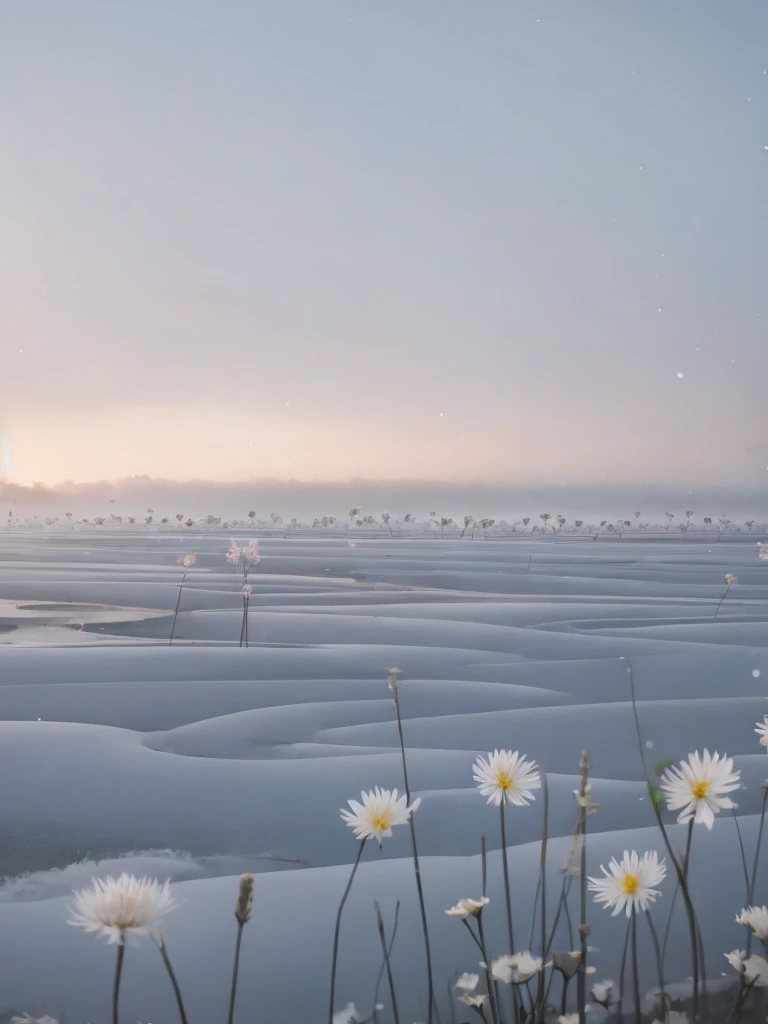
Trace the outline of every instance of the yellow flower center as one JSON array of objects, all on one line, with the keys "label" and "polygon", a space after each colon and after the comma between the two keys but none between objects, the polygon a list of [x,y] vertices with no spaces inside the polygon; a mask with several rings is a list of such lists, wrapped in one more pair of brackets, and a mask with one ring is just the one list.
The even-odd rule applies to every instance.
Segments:
[{"label": "yellow flower center", "polygon": [[496,779],[496,783],[499,788],[505,791],[515,789],[515,781],[508,773],[501,769],[497,771]]},{"label": "yellow flower center", "polygon": [[391,812],[387,809],[375,814],[373,814],[370,819],[371,828],[375,831],[383,833],[391,826]]},{"label": "yellow flower center", "polygon": [[623,892],[628,895],[633,895],[637,892],[640,885],[640,877],[635,874],[627,874],[624,878],[622,885]]},{"label": "yellow flower center", "polygon": [[711,783],[707,781],[700,781],[692,786],[692,794],[697,799],[703,799],[706,795],[711,787]]}]

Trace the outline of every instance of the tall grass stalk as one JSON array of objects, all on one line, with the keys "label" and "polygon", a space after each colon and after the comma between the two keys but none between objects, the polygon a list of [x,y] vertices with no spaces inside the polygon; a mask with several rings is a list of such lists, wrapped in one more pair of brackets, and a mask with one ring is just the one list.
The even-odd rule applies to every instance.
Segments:
[{"label": "tall grass stalk", "polygon": [[399,1024],[399,1015],[389,950],[387,944],[385,931],[380,906],[378,901],[374,901],[375,912],[376,914],[379,934],[386,970],[392,1004],[392,1011],[394,1020],[394,1024]]},{"label": "tall grass stalk", "polygon": [[580,762],[581,778],[579,812],[580,816],[579,832],[581,839],[580,864],[580,923],[579,927],[580,945],[580,957],[577,978],[577,993],[579,1024],[586,1024],[586,988],[588,944],[590,928],[587,922],[587,855],[586,843],[589,796],[589,773],[591,766],[588,753],[585,749],[581,755]]},{"label": "tall grass stalk", "polygon": [[235,907],[235,916],[238,926],[234,962],[229,1005],[228,1024],[233,1024],[237,987],[242,938],[245,925],[250,920],[253,901],[254,877],[249,873],[243,873],[240,878],[240,884],[238,897]]},{"label": "tall grass stalk", "polygon": [[729,582],[724,593],[717,606],[714,617],[713,621],[717,621],[718,614],[723,604],[726,599],[731,588],[731,583]]},{"label": "tall grass stalk", "polygon": [[181,582],[179,586],[177,600],[174,613],[171,632],[169,640],[169,646],[172,645],[175,633],[175,631],[180,605],[183,587],[188,570],[189,569],[185,568],[182,577]]},{"label": "tall grass stalk", "polygon": [[[547,867],[548,831],[549,797],[548,786],[546,774],[542,770],[540,774],[542,790],[542,838],[540,850],[540,868],[539,868],[541,887],[540,929],[542,962],[546,962],[547,948],[547,878],[546,873]],[[544,973],[543,968],[538,974],[537,1005],[543,1023],[545,1008],[545,998]]]},{"label": "tall grass stalk", "polygon": [[[431,1024],[436,1016],[439,1022],[433,983],[432,959],[425,903],[419,861],[414,817],[411,813],[409,821],[412,849],[412,854],[420,912],[426,959],[428,996],[427,1001],[427,1024]],[[401,673],[399,669],[390,669],[388,673],[388,685],[394,701],[401,754],[405,794],[409,806],[411,799],[399,696],[398,678]]]},{"label": "tall grass stalk", "polygon": [[656,797],[658,791],[654,786],[646,763],[638,712],[634,676],[631,662],[627,659],[621,659],[626,661],[635,729],[641,761],[651,799],[651,802],[668,856],[675,869],[680,890],[682,894],[688,919],[692,964],[693,995],[692,1000],[692,1016],[695,1021],[699,1015],[699,969],[698,938],[695,912],[688,887],[687,879],[669,838]]},{"label": "tall grass stalk", "polygon": [[360,841],[356,858],[339,906],[336,919],[334,934],[331,971],[328,1024],[333,1024],[334,1007],[340,931],[343,910],[353,883],[366,843],[365,838]]}]

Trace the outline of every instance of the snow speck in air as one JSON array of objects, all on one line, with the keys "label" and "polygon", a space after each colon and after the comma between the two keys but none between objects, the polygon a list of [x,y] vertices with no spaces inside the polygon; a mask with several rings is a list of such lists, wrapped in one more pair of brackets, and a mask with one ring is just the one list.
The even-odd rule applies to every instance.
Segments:
[{"label": "snow speck in air", "polygon": [[653,748],[653,741],[649,740],[647,740],[645,744],[646,748],[650,749]]},{"label": "snow speck in air", "polygon": [[752,676],[755,678],[759,678],[761,674],[761,670],[759,669],[756,669],[752,670]]},{"label": "snow speck in air", "polygon": [[679,372],[678,371],[677,376],[679,379],[683,379],[684,378],[684,374],[681,372]]}]

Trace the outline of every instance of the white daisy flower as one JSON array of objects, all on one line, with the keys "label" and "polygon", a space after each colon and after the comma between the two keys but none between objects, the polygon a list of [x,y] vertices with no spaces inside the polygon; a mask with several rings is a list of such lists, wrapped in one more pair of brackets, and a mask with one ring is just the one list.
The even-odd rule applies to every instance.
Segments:
[{"label": "white daisy flower", "polygon": [[759,743],[767,748],[768,748],[768,715],[764,715],[764,723],[756,723],[755,732],[761,737]]},{"label": "white daisy flower", "polygon": [[605,980],[595,984],[591,988],[591,996],[596,1002],[605,1007],[610,1005],[614,984],[612,980]]},{"label": "white daisy flower", "polygon": [[474,973],[465,972],[455,981],[454,986],[455,988],[471,992],[475,990],[479,982],[479,975]]},{"label": "white daisy flower", "polygon": [[477,915],[490,901],[488,897],[483,897],[479,900],[475,900],[470,898],[461,899],[452,907],[444,912],[449,916],[455,916],[464,919],[471,915]]},{"label": "white daisy flower", "polygon": [[459,1002],[471,1007],[479,1009],[484,1005],[487,997],[483,994],[471,994],[465,993],[457,997]]},{"label": "white daisy flower", "polygon": [[731,809],[737,806],[725,794],[739,789],[740,771],[734,771],[733,759],[715,753],[711,755],[705,748],[703,756],[696,752],[689,754],[688,760],[666,769],[661,780],[661,788],[664,793],[669,810],[681,810],[677,822],[686,823],[691,821],[698,823],[703,822],[709,830],[713,827],[715,814],[722,809]]},{"label": "white daisy flower", "polygon": [[137,878],[124,872],[116,879],[110,876],[104,879],[94,878],[92,887],[75,893],[75,905],[68,923],[92,933],[98,933],[110,943],[122,944],[126,933],[138,934],[148,934],[157,939],[156,925],[159,919],[174,906],[169,881],[161,885],[158,880],[145,877]]},{"label": "white daisy flower", "polygon": [[768,987],[768,963],[764,958],[754,955],[747,958],[745,951],[739,950],[724,954],[729,962],[739,973],[744,975],[745,979],[748,983],[753,983],[758,987]]},{"label": "white daisy flower", "polygon": [[490,972],[493,979],[508,984],[522,984],[528,981],[542,970],[543,963],[542,959],[534,956],[527,952],[508,954],[494,959],[491,965]]},{"label": "white daisy flower", "polygon": [[488,755],[488,760],[479,755],[474,766],[474,779],[477,783],[479,792],[487,798],[488,803],[499,807],[503,801],[520,806],[526,806],[535,799],[531,790],[541,788],[539,769],[535,761],[528,761],[516,751],[496,750]]},{"label": "white daisy flower", "polygon": [[351,811],[341,810],[342,819],[352,828],[356,837],[360,839],[376,838],[381,847],[383,838],[392,836],[392,826],[406,824],[411,816],[420,806],[421,799],[417,798],[408,808],[406,795],[399,798],[397,788],[390,791],[377,787],[373,790],[361,794],[362,804],[352,800],[348,801]]},{"label": "white daisy flower", "polygon": [[736,923],[743,925],[749,928],[753,935],[762,941],[768,939],[768,907],[764,906],[760,907],[750,907],[742,910],[740,915],[736,917]]},{"label": "white daisy flower", "polygon": [[662,882],[667,873],[664,861],[659,862],[657,852],[647,852],[640,858],[636,851],[625,851],[620,863],[612,858],[607,869],[601,865],[604,878],[589,878],[589,889],[597,893],[594,901],[603,904],[606,909],[614,907],[612,916],[616,916],[624,909],[628,918],[637,910],[647,911],[649,904],[653,902],[661,892],[654,887]]}]

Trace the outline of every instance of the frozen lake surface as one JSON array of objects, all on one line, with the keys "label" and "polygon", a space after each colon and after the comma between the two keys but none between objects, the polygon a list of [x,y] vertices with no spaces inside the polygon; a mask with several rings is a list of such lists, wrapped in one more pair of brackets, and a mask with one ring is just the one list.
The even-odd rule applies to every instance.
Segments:
[{"label": "frozen lake surface", "polygon": [[[443,1015],[447,1018],[446,985],[456,970],[476,970],[477,956],[462,926],[442,913],[460,897],[480,895],[480,835],[488,836],[491,904],[485,917],[493,956],[505,952],[497,815],[476,792],[471,775],[475,756],[498,747],[520,750],[540,763],[550,779],[550,887],[559,890],[559,870],[575,824],[579,752],[589,749],[599,812],[590,818],[590,873],[626,848],[663,850],[649,804],[634,731],[625,658],[633,664],[648,763],[709,747],[734,756],[743,780],[738,814],[751,857],[768,764],[753,727],[768,710],[768,564],[757,560],[754,536],[651,535],[597,540],[564,535],[481,540],[431,537],[356,538],[317,535],[261,539],[262,561],[250,574],[249,649],[238,647],[242,612],[239,574],[224,561],[229,536],[218,533],[184,535],[10,530],[0,536],[0,876],[0,1007],[49,1013],[70,1023],[107,1019],[114,950],[66,925],[70,889],[123,869],[172,878],[180,905],[164,928],[194,1022],[224,1019],[235,934],[233,908],[240,871],[257,872],[254,917],[244,936],[239,1018],[299,1024],[325,1021],[333,919],[357,847],[338,813],[347,800],[376,785],[402,788],[402,770],[386,667],[398,665],[411,788],[423,800],[416,821]],[[380,956],[372,904],[377,897],[388,922],[401,898],[401,925],[393,956],[404,1022],[425,1019],[422,949],[407,829],[398,829],[381,850],[368,846],[344,917],[337,999],[369,1012]],[[734,917],[744,904],[744,884],[733,819],[720,815],[711,834],[697,828],[692,863],[713,980],[728,968],[721,953],[744,943]],[[157,952],[149,944],[128,951],[122,1004],[125,1021],[173,1021],[176,1007]],[[527,945],[543,820],[540,801],[508,817],[515,907]],[[597,975],[615,977],[625,924],[590,904]],[[688,976],[684,918],[674,924],[668,975]],[[185,581],[173,647],[168,642],[181,574],[175,560],[189,550],[198,556]],[[738,577],[715,621],[726,572]]]}]

